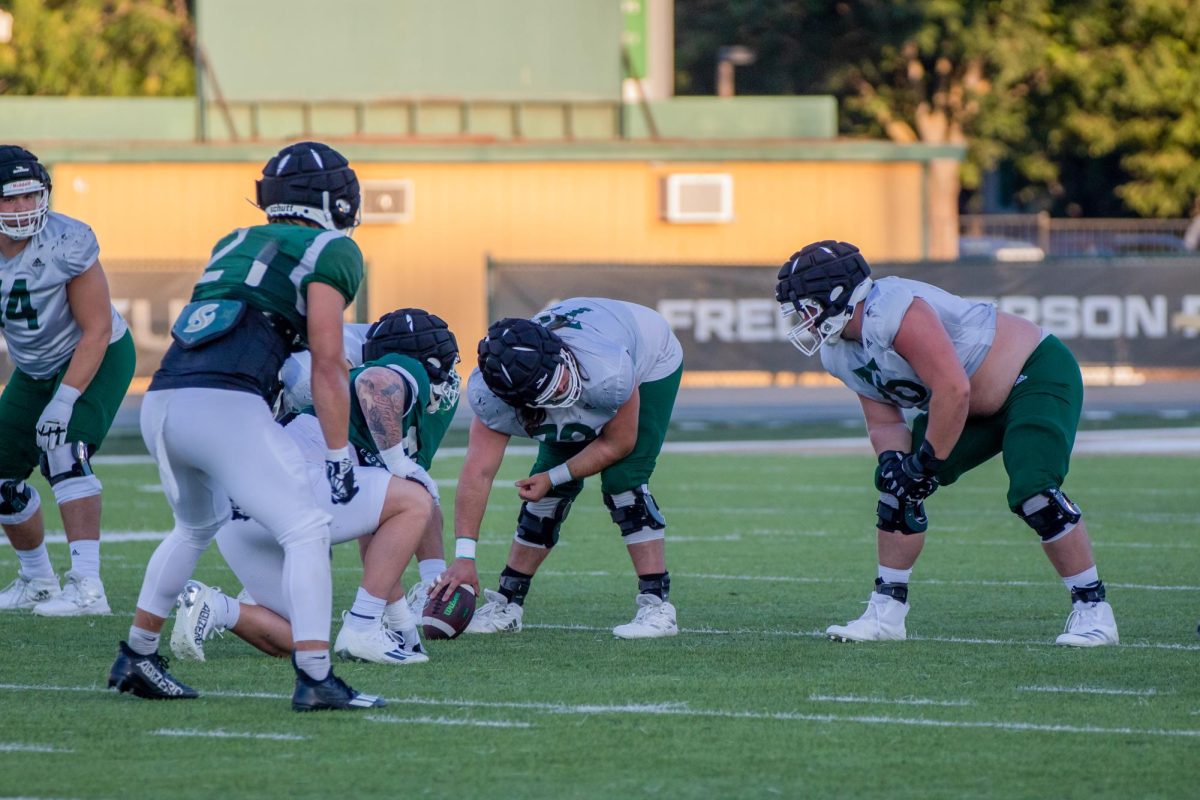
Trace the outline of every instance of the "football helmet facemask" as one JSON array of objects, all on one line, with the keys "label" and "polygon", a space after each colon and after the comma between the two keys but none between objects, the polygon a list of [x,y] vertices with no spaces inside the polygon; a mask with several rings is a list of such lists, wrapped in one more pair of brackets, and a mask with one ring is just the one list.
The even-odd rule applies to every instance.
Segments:
[{"label": "football helmet facemask", "polygon": [[494,323],[478,347],[479,369],[487,386],[509,406],[533,408],[559,408],[572,406],[582,394],[582,381],[578,364],[574,356],[559,337],[546,327],[527,319],[505,318]]},{"label": "football helmet facemask", "polygon": [[372,361],[390,353],[406,355],[420,362],[430,378],[431,396],[428,412],[434,413],[454,407],[460,396],[460,377],[453,367],[460,359],[456,337],[440,317],[418,308],[403,308],[385,314],[369,327],[362,350],[365,361]]},{"label": "football helmet facemask", "polygon": [[869,266],[856,247],[849,243],[827,240],[811,244],[794,254],[779,270],[775,296],[780,305],[782,314],[789,327],[786,336],[795,347],[807,356],[815,354],[823,344],[839,336],[852,316],[856,304],[866,297],[873,283]]},{"label": "football helmet facemask", "polygon": [[28,239],[36,235],[44,229],[48,219],[51,182],[47,171],[34,154],[18,146],[0,145],[0,195],[6,198],[32,194],[37,194],[35,207],[29,210],[0,212],[0,233],[14,240]]},{"label": "football helmet facemask", "polygon": [[360,223],[361,202],[360,187],[355,173],[346,158],[329,146],[318,142],[303,142],[285,147],[264,166],[262,178],[256,182],[257,205],[272,219],[298,219],[310,221],[327,230],[350,231]]}]

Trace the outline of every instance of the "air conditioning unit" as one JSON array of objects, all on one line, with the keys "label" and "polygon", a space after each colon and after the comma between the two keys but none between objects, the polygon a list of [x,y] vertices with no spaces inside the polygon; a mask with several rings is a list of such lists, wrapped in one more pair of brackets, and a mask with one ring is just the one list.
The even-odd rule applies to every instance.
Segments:
[{"label": "air conditioning unit", "polygon": [[733,180],[731,174],[673,174],[665,177],[663,181],[663,218],[672,223],[721,223],[733,221]]},{"label": "air conditioning unit", "polygon": [[408,179],[361,181],[362,209],[362,223],[369,224],[405,223],[411,221],[413,214],[413,181]]}]

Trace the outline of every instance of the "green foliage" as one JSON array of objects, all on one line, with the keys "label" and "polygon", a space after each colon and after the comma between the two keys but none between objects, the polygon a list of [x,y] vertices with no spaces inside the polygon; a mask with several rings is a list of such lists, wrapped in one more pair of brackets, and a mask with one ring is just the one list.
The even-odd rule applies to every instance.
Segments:
[{"label": "green foliage", "polygon": [[0,46],[0,94],[15,95],[185,96],[194,93],[194,73],[189,42],[190,24],[185,4],[179,0],[13,0],[5,5],[14,18],[12,41]]}]

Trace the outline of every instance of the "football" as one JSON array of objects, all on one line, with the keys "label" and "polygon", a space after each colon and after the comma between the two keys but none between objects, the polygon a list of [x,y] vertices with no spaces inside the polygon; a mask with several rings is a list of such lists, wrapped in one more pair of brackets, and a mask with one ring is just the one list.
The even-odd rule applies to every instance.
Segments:
[{"label": "football", "polygon": [[443,600],[440,594],[436,597],[431,596],[424,607],[421,619],[423,636],[427,639],[454,639],[464,631],[472,618],[476,605],[476,596],[471,586],[460,585],[451,594],[448,600]]}]

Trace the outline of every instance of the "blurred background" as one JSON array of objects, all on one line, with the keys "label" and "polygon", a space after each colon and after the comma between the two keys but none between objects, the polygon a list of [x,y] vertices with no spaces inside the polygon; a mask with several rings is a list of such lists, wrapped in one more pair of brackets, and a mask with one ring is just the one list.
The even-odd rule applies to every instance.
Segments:
[{"label": "blurred background", "polygon": [[366,322],[398,306],[421,306],[446,318],[459,337],[467,373],[489,319],[530,314],[559,297],[594,294],[642,302],[664,313],[684,345],[687,371],[676,422],[678,433],[782,436],[861,431],[857,402],[785,342],[772,292],[777,265],[810,241],[841,238],[859,245],[878,273],[920,278],[1030,318],[1065,340],[1086,368],[1088,425],[1200,426],[1200,19],[1193,0],[1048,0],[819,2],[815,0],[342,0],[0,0],[0,140],[33,149],[52,171],[52,207],[94,227],[116,304],[130,322],[139,350],[138,378],[119,427],[135,431],[137,397],[168,343],[168,329],[219,236],[263,219],[249,201],[262,165],[284,142],[325,140],[349,156],[364,186],[364,222],[355,234],[369,265],[367,283],[349,317]]}]

